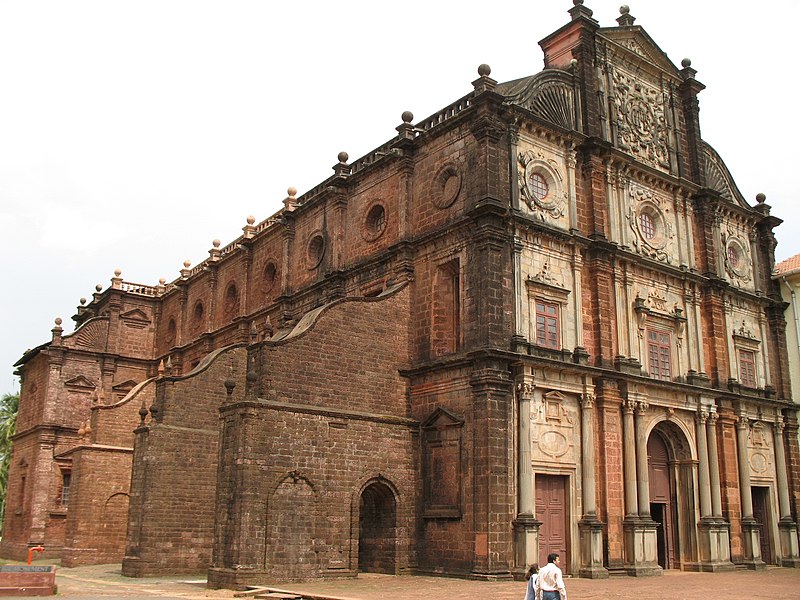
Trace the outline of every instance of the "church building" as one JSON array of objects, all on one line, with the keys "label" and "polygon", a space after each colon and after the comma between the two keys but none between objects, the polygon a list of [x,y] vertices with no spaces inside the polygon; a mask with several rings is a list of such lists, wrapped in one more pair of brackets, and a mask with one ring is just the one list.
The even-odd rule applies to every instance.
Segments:
[{"label": "church building", "polygon": [[797,406],[792,400],[783,299],[773,277],[776,219],[761,193],[750,202],[742,196],[720,155],[700,136],[699,97],[704,88],[687,58],[677,67],[623,5],[615,26],[602,27],[582,0],[574,0],[567,23],[540,41],[545,69],[519,80],[499,84],[482,64],[469,92],[421,122],[405,111],[393,137],[356,161],[341,152],[330,177],[300,196],[290,188],[282,210],[262,222],[249,218],[240,236],[225,246],[216,240],[204,261],[154,285],[126,282],[120,272],[78,307],[72,334],[57,319],[50,341],[25,353],[17,364],[22,383],[0,556],[19,559],[39,543],[65,566],[120,561],[125,575],[145,576],[206,571],[212,588],[372,573],[449,575],[489,579],[520,578],[528,565],[558,551],[565,573],[585,577],[660,575],[665,569],[709,571],[800,565],[797,526],[800,489]]}]

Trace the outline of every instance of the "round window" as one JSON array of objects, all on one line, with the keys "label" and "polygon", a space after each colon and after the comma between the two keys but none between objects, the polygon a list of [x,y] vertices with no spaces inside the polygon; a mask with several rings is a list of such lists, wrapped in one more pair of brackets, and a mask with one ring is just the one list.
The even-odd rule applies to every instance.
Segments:
[{"label": "round window", "polygon": [[380,237],[386,228],[386,212],[384,207],[380,204],[374,204],[368,211],[364,223],[363,232],[363,236],[367,241],[372,241]]},{"label": "round window", "polygon": [[651,240],[655,238],[656,234],[656,226],[652,215],[648,212],[642,212],[639,216],[639,226],[642,236],[647,240]]},{"label": "round window", "polygon": [[309,241],[307,249],[307,256],[309,268],[316,268],[322,260],[325,249],[325,244],[323,236],[320,234],[316,234]]},{"label": "round window", "polygon": [[535,199],[540,201],[546,199],[549,193],[549,187],[547,181],[540,173],[534,172],[529,176],[529,188],[531,193]]}]

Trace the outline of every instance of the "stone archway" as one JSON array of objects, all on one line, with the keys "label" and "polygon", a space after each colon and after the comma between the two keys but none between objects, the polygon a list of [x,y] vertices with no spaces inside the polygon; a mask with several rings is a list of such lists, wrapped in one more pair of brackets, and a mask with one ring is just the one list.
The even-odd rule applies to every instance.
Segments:
[{"label": "stone archway", "polygon": [[657,532],[658,562],[663,569],[679,569],[688,563],[696,561],[696,530],[694,468],[689,442],[684,432],[675,424],[669,421],[664,421],[657,424],[649,435],[647,445],[650,497],[650,516],[660,525]]},{"label": "stone archway", "polygon": [[388,485],[381,481],[374,481],[366,486],[362,491],[359,504],[359,534],[358,569],[362,572],[367,572],[396,574],[397,522],[397,505],[394,493]]}]

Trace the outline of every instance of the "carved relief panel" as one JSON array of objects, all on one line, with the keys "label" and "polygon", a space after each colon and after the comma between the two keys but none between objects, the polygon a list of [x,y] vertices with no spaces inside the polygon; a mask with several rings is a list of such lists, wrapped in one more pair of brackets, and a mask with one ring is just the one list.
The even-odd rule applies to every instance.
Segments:
[{"label": "carved relief panel", "polygon": [[669,197],[631,180],[628,185],[627,192],[628,205],[626,218],[631,232],[632,246],[637,253],[652,259],[669,264],[677,263],[675,232],[675,212],[672,206],[672,201]]},{"label": "carved relief panel", "polygon": [[725,275],[732,285],[743,288],[753,289],[753,265],[748,238],[740,229],[730,223],[723,225],[720,238],[721,250]]},{"label": "carved relief panel", "polygon": [[751,479],[765,481],[774,479],[774,448],[772,440],[772,431],[763,421],[751,421],[748,433],[748,460],[750,468]]},{"label": "carved relief panel", "polygon": [[578,462],[577,450],[580,446],[579,418],[576,400],[557,391],[551,391],[544,394],[538,402],[532,407],[531,418],[532,462],[567,464],[574,464]]},{"label": "carved relief panel", "polygon": [[540,221],[565,229],[569,228],[568,214],[569,190],[564,157],[539,145],[523,141],[518,145],[517,160],[517,176],[521,209]]}]

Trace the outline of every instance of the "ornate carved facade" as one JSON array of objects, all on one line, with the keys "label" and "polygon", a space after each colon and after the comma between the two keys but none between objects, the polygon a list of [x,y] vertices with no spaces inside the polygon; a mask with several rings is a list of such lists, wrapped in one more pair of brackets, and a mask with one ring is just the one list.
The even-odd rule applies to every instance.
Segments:
[{"label": "ornate carved facade", "polygon": [[209,569],[210,585],[225,586],[373,571],[512,577],[556,550],[567,572],[588,577],[659,574],[664,569],[713,570],[799,564],[796,518],[800,491],[797,414],[790,391],[782,300],[771,273],[777,224],[762,196],[753,207],[742,198],[722,160],[699,135],[698,95],[704,88],[687,60],[677,68],[625,10],[614,27],[602,27],[578,0],[568,23],[541,41],[546,68],[536,75],[500,85],[482,64],[472,92],[420,123],[404,112],[396,136],[358,161],[340,153],[332,176],[300,197],[291,188],[280,212],[259,224],[249,218],[241,236],[225,247],[215,240],[206,261],[154,286],[125,283],[119,274],[78,308],[76,332],[66,335],[58,321],[51,341],[26,353],[18,363],[23,382],[1,553],[22,558],[30,545],[42,543],[66,565],[120,560],[129,576]]}]

